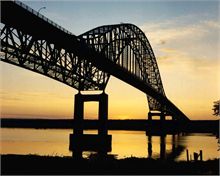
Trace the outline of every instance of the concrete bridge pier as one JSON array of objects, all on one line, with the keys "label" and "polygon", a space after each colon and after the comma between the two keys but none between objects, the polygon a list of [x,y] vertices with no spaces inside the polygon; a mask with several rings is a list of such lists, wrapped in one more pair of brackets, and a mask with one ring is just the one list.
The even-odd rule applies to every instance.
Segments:
[{"label": "concrete bridge pier", "polygon": [[169,116],[164,112],[149,112],[148,115],[148,121],[149,121],[153,120],[153,116],[159,116],[161,121],[165,121],[166,120],[166,116]]},{"label": "concrete bridge pier", "polygon": [[84,103],[82,98],[80,97],[83,96],[79,93],[75,95],[74,111],[74,124],[75,122],[74,133],[76,135],[82,135],[83,133],[83,122],[84,116],[83,118],[84,114]]},{"label": "concrete bridge pier", "polygon": [[[108,95],[103,92],[102,94],[83,94],[79,93],[75,95],[74,114],[74,133],[70,135],[70,142],[69,149],[73,152],[73,156],[76,157],[82,157],[82,151],[95,151],[99,153],[97,154],[103,155],[107,155],[107,152],[111,151],[111,135],[108,135],[107,120],[108,122]],[[98,134],[83,134],[83,131],[85,127],[84,120],[84,103],[90,101],[94,101],[99,102],[98,116],[97,125]]]},{"label": "concrete bridge pier", "polygon": [[[163,112],[154,112],[150,111],[148,114],[148,117],[146,130],[146,134],[162,135],[163,134],[173,134],[178,133],[179,124],[177,120],[175,120],[175,118],[169,114],[166,114],[168,113],[161,111]],[[156,116],[159,117],[159,121],[158,119],[154,119],[152,118]]]}]

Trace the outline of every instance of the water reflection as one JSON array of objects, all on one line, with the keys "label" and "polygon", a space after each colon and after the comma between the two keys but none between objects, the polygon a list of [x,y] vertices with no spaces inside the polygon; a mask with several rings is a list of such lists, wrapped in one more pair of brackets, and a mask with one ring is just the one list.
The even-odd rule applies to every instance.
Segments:
[{"label": "water reflection", "polygon": [[[166,135],[162,135],[158,137],[160,137],[160,150],[159,159],[166,159],[173,160],[180,156],[183,151],[184,151],[185,147],[181,145],[178,143],[178,139],[179,135],[172,134],[172,141],[171,146],[172,144],[172,148],[171,150],[167,150],[166,147],[167,144],[169,144],[166,140]],[[149,135],[147,136],[148,142],[148,158],[152,158],[153,153],[152,142],[152,137],[155,137],[150,135]]]},{"label": "water reflection", "polygon": [[161,136],[160,137],[160,159],[165,159],[165,155],[166,149],[165,139],[166,139],[164,135],[163,135]]},{"label": "water reflection", "polygon": [[[109,132],[112,136],[112,151],[107,153],[113,155],[117,155],[117,159],[134,156],[135,157],[155,158],[156,159],[165,159],[186,160],[186,149],[189,149],[189,154],[193,156],[194,151],[198,153],[201,149],[203,152],[203,160],[213,159],[219,157],[218,145],[218,141],[215,137],[210,134],[197,134],[177,135],[155,136],[146,136],[145,132],[141,131],[110,131]],[[0,154],[29,154],[66,156],[70,156],[73,154],[69,150],[69,135],[73,130],[31,129],[13,129],[1,128],[1,143]],[[84,133],[94,134],[98,133],[94,130],[89,130]],[[82,153],[85,158],[92,153],[87,151]]]},{"label": "water reflection", "polygon": [[152,137],[150,134],[148,137],[148,158],[152,158]]}]

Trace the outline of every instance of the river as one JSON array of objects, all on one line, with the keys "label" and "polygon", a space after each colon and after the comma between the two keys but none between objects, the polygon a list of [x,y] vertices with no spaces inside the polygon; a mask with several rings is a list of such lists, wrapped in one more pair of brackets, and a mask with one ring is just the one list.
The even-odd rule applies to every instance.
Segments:
[{"label": "river", "polygon": [[[141,131],[128,131],[110,130],[108,133],[112,135],[112,151],[108,154],[114,154],[117,158],[134,157],[151,157],[156,159],[159,158],[172,158],[176,160],[186,160],[186,150],[188,149],[190,155],[193,159],[193,153],[202,150],[203,154],[203,160],[219,158],[218,143],[218,139],[211,134],[192,133],[190,134],[181,135],[151,136],[152,137],[146,136],[145,132]],[[61,156],[71,156],[72,154],[69,150],[69,134],[72,133],[72,130],[66,129],[30,129],[8,128],[1,128],[1,154],[36,154],[40,155]],[[86,130],[85,133],[90,134],[94,134],[98,132],[94,130]],[[86,157],[92,152],[85,152],[82,154]]]}]

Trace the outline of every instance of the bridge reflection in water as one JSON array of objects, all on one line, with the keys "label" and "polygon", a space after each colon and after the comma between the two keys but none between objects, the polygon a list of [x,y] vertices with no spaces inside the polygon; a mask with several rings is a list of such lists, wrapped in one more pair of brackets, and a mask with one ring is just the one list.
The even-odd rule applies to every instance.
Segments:
[{"label": "bridge reflection in water", "polygon": [[[69,144],[69,135],[72,131],[69,129],[44,129],[40,128],[36,129],[32,128],[1,128],[1,154],[23,154],[21,155],[35,154],[47,156],[72,156],[72,152],[70,152],[68,148]],[[199,150],[203,150],[203,160],[213,159],[219,156],[218,145],[218,140],[210,133],[205,133],[201,134],[197,133],[192,133],[184,135],[175,135],[175,140],[172,135],[166,135],[165,139],[166,145],[166,152],[165,156],[169,158],[172,151],[173,146],[175,143],[175,150],[177,151],[182,148],[185,148],[183,152],[178,156],[177,152],[175,160],[179,161],[182,160],[186,160],[186,149],[188,149],[190,155],[194,152],[199,152]],[[118,159],[122,159],[126,157],[148,157],[148,138],[143,131],[110,130],[109,132],[112,136],[112,151],[107,153],[110,155],[116,155]],[[155,136],[151,135],[152,153],[152,158],[155,159],[160,158],[160,136]],[[97,130],[85,130],[84,133],[87,134],[97,134]],[[85,158],[94,153],[95,152],[88,152],[84,150],[83,155]]]},{"label": "bridge reflection in water", "polygon": [[[150,135],[146,136],[147,140],[146,156],[142,155],[142,157],[153,158],[151,159],[170,160],[174,160],[176,159],[184,152],[185,148],[178,140],[183,137],[185,137],[178,134],[173,134],[172,136],[172,140],[170,141],[166,141],[166,135],[154,136]],[[78,141],[77,140],[71,141],[73,146],[71,146],[72,156],[76,158],[83,158],[83,152],[91,152],[93,156],[102,157],[108,157],[113,155],[117,156],[117,153],[112,153],[111,150],[111,143],[103,143],[103,141],[106,141],[110,139],[106,136],[102,138],[97,138],[97,135],[91,135],[85,134],[75,139],[85,138],[84,139],[84,140]],[[159,145],[157,145],[155,138],[159,139]],[[131,147],[132,149],[132,144],[131,144],[125,147]],[[88,141],[83,143],[81,142],[86,140],[85,139]],[[101,145],[97,145],[100,141]],[[108,155],[109,152],[113,154]],[[168,148],[166,147],[169,146]]]},{"label": "bridge reflection in water", "polygon": [[[177,158],[183,152],[185,148],[185,147],[181,145],[180,146],[178,142],[179,134],[177,135],[173,134],[172,137],[172,146],[171,151],[168,152],[166,149],[167,142],[166,141],[166,135],[161,135],[160,138],[160,151],[159,156],[155,156],[158,158],[162,159],[173,160]],[[148,158],[152,158],[153,154],[152,140],[152,136],[150,135],[146,137],[148,137]]]}]

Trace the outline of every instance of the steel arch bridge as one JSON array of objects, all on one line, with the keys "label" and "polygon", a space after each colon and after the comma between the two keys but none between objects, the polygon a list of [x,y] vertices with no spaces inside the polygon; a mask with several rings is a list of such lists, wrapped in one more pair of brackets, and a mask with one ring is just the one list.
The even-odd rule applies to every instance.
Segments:
[{"label": "steel arch bridge", "polygon": [[142,91],[146,93],[150,111],[158,111],[171,116],[176,120],[183,121],[189,120],[166,96],[163,87],[155,56],[148,40],[144,33],[136,26],[132,24],[127,24],[107,25],[95,28],[78,36],[76,36],[24,4],[17,1],[2,1],[2,8],[1,31],[1,60],[8,63],[42,74],[72,87],[78,90],[102,90],[104,91],[108,82],[110,75],[114,76]]}]

